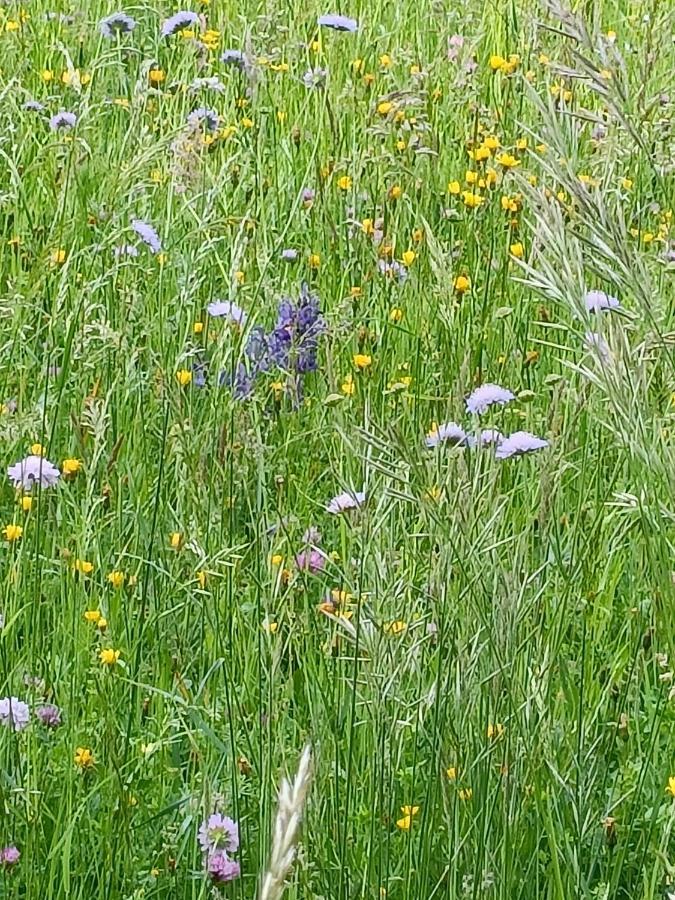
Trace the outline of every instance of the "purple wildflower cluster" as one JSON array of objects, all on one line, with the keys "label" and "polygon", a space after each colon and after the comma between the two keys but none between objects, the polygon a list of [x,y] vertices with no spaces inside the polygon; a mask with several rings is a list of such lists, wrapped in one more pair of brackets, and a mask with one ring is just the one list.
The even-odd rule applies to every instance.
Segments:
[{"label": "purple wildflower cluster", "polygon": [[238,824],[230,818],[219,813],[214,813],[204,820],[198,832],[198,841],[203,852],[206,870],[216,884],[223,884],[233,880],[240,875],[240,865],[229,856],[236,852],[239,846],[239,833]]},{"label": "purple wildflower cluster", "polygon": [[231,387],[235,396],[243,399],[251,393],[256,378],[259,374],[276,370],[281,370],[293,378],[297,401],[301,400],[302,376],[318,369],[318,351],[320,337],[326,332],[326,324],[320,312],[319,299],[303,284],[299,300],[295,302],[287,297],[279,303],[276,323],[273,329],[267,333],[262,326],[255,326],[249,333],[245,348],[245,361],[239,363],[234,374],[224,372],[220,382]]},{"label": "purple wildflower cluster", "polygon": [[[30,723],[30,706],[25,702],[14,696],[10,697],[0,698],[0,725],[16,732],[23,731]],[[35,715],[39,722],[48,728],[55,729],[61,724],[61,710],[53,704],[42,704],[35,709]]]},{"label": "purple wildflower cluster", "polygon": [[21,856],[21,854],[15,845],[9,845],[3,848],[0,848],[0,867],[7,869],[11,868],[18,863]]}]

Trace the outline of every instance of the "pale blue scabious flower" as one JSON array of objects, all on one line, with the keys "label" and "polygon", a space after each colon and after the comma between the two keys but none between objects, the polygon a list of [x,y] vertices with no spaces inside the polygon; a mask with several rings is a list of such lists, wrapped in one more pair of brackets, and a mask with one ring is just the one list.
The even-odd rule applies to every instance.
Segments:
[{"label": "pale blue scabious flower", "polygon": [[23,730],[28,726],[30,719],[30,711],[28,705],[24,702],[15,697],[7,697],[0,699],[0,724],[1,724],[17,732]]},{"label": "pale blue scabious flower", "polygon": [[549,446],[549,442],[526,431],[518,431],[504,438],[497,446],[495,453],[496,459],[504,459],[543,449]]},{"label": "pale blue scabious flower", "polygon": [[344,492],[337,495],[330,500],[326,507],[327,512],[335,515],[362,507],[366,501],[366,496],[365,492]]},{"label": "pale blue scabious flower", "polygon": [[598,312],[608,310],[616,309],[620,308],[620,304],[619,300],[603,291],[597,290],[591,290],[586,293],[584,300],[587,311],[592,312]]},{"label": "pale blue scabious flower", "polygon": [[228,853],[234,853],[239,847],[239,831],[237,823],[229,817],[214,813],[202,822],[198,835],[198,841],[204,853],[211,853],[219,851],[224,851]]},{"label": "pale blue scabious flower", "polygon": [[200,23],[198,14],[191,11],[179,11],[167,19],[162,26],[161,33],[161,37],[169,37],[183,30],[188,29]]},{"label": "pale blue scabious flower", "polygon": [[52,131],[66,131],[74,128],[77,123],[77,115],[71,112],[62,110],[51,117],[49,121],[49,125]]},{"label": "pale blue scabious flower", "polygon": [[51,487],[56,484],[60,476],[59,469],[46,459],[38,455],[29,455],[19,462],[7,468],[7,473],[15,488],[20,488],[30,491],[37,483],[43,488]]},{"label": "pale blue scabious flower", "polygon": [[38,101],[33,99],[30,99],[23,103],[22,108],[27,111],[40,112],[45,111],[45,106]]},{"label": "pale blue scabious flower", "polygon": [[242,69],[245,67],[245,57],[242,51],[235,49],[226,49],[221,55],[221,60],[224,64],[233,66]]},{"label": "pale blue scabious flower", "polygon": [[196,128],[201,128],[211,133],[216,132],[219,126],[220,120],[218,113],[211,109],[205,107],[201,107],[188,114],[187,121],[189,125]]},{"label": "pale blue scabious flower", "polygon": [[318,18],[318,25],[336,30],[353,33],[358,30],[358,24],[357,20],[351,18],[340,14],[325,14]]},{"label": "pale blue scabious flower", "polygon": [[130,226],[139,237],[149,248],[153,254],[159,253],[162,249],[162,244],[159,236],[153,226],[141,219],[133,219]]},{"label": "pale blue scabious flower", "polygon": [[515,395],[511,391],[493,383],[486,383],[476,388],[469,396],[466,401],[466,405],[467,411],[471,414],[483,414],[491,405],[505,405],[515,399]]},{"label": "pale blue scabious flower", "polygon": [[137,25],[136,20],[125,13],[120,11],[112,14],[102,19],[99,24],[99,28],[102,35],[108,39],[113,39],[121,35],[131,33]]},{"label": "pale blue scabious flower", "polygon": [[218,318],[226,318],[233,323],[243,328],[247,322],[248,316],[246,312],[236,304],[230,301],[214,301],[207,306],[207,312],[211,317]]},{"label": "pale blue scabious flower", "polygon": [[442,444],[447,444],[451,446],[461,446],[465,444],[467,440],[467,435],[464,429],[455,422],[447,422],[434,427],[427,435],[425,439],[425,443],[428,448],[434,448]]},{"label": "pale blue scabious flower", "polygon": [[498,444],[503,440],[504,436],[496,429],[481,429],[474,435],[468,435],[467,440],[467,445],[472,448]]},{"label": "pale blue scabious flower", "polygon": [[281,253],[281,258],[283,261],[291,263],[296,261],[298,258],[298,250],[291,248],[284,248]]}]

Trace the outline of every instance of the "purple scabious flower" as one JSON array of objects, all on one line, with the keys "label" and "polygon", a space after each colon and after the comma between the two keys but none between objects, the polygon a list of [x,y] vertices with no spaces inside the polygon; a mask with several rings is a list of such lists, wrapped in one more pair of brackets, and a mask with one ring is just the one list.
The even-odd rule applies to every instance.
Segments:
[{"label": "purple scabious flower", "polygon": [[10,728],[17,732],[26,728],[30,720],[30,711],[28,705],[24,702],[15,697],[8,697],[0,699],[0,724]]},{"label": "purple scabious flower", "polygon": [[132,219],[131,226],[133,230],[138,236],[149,248],[153,254],[159,253],[162,249],[161,239],[153,226],[141,219]]},{"label": "purple scabious flower", "polygon": [[235,303],[230,301],[213,301],[207,307],[207,312],[209,316],[216,318],[226,318],[232,323],[242,328],[245,326],[248,319],[247,313]]},{"label": "purple scabious flower", "polygon": [[37,484],[44,488],[51,487],[56,484],[60,476],[59,469],[46,459],[37,455],[29,455],[19,462],[7,468],[7,473],[14,487],[29,491]]},{"label": "purple scabious flower", "polygon": [[36,708],[35,714],[39,721],[47,728],[55,729],[61,725],[61,712],[59,708],[53,704],[44,704]]},{"label": "purple scabious flower", "polygon": [[326,556],[322,551],[315,547],[309,547],[297,554],[295,558],[295,564],[299,570],[308,572],[313,574],[322,571],[326,565]]},{"label": "purple scabious flower", "polygon": [[469,435],[467,438],[467,445],[472,448],[481,447],[498,444],[503,440],[504,436],[497,429],[481,429],[474,435]]},{"label": "purple scabious flower", "polygon": [[221,60],[224,64],[243,69],[245,66],[245,57],[242,51],[235,49],[226,49],[221,55]]},{"label": "purple scabious flower", "polygon": [[200,23],[198,14],[191,11],[179,11],[167,19],[162,26],[161,33],[161,37],[169,37],[183,30],[188,29]]},{"label": "purple scabious flower", "polygon": [[335,515],[362,507],[366,501],[366,496],[365,492],[343,492],[330,500],[326,507],[326,511]]},{"label": "purple scabious flower", "polygon": [[620,308],[620,301],[616,298],[607,294],[603,291],[595,290],[591,290],[586,293],[584,300],[587,311],[592,312],[598,312],[608,310],[616,309]]},{"label": "purple scabious flower", "polygon": [[464,429],[455,422],[446,422],[432,428],[425,438],[425,443],[428,448],[434,448],[442,444],[447,444],[451,446],[463,446],[467,441],[467,435]]},{"label": "purple scabious flower", "polygon": [[10,868],[16,864],[17,864],[21,856],[20,851],[13,845],[9,845],[0,849],[0,865],[6,868]]},{"label": "purple scabious flower", "polygon": [[220,123],[220,118],[217,112],[211,109],[204,107],[200,107],[189,114],[187,118],[188,124],[195,128],[200,128],[205,131],[213,133],[217,131]]},{"label": "purple scabious flower", "polygon": [[202,822],[198,834],[198,841],[204,853],[214,853],[218,851],[224,851],[228,853],[235,853],[239,846],[239,832],[237,823],[233,819],[215,812]]},{"label": "purple scabious flower", "polygon": [[37,100],[31,99],[23,103],[22,108],[27,111],[40,112],[45,111],[45,106]]},{"label": "purple scabious flower", "polygon": [[75,127],[77,123],[77,115],[71,112],[61,110],[50,118],[49,123],[50,129],[53,131],[67,131]]},{"label": "purple scabious flower", "polygon": [[240,874],[240,867],[239,863],[229,858],[225,852],[220,851],[208,854],[206,863],[208,872],[214,883],[219,884],[224,884],[237,878]]},{"label": "purple scabious flower", "polygon": [[101,20],[99,24],[99,28],[102,36],[108,39],[113,39],[124,34],[131,33],[137,25],[136,20],[125,13],[120,11],[109,15]]},{"label": "purple scabious flower", "polygon": [[493,383],[486,383],[476,388],[469,396],[466,401],[466,409],[471,414],[481,414],[486,412],[491,405],[505,405],[515,399],[515,395],[511,391]]},{"label": "purple scabious flower", "polygon": [[310,188],[304,188],[301,195],[303,204],[306,208],[310,208],[313,203],[315,198],[315,191]]},{"label": "purple scabious flower", "polygon": [[357,20],[351,18],[340,14],[326,14],[318,17],[318,25],[340,31],[354,33],[358,30],[358,24]]},{"label": "purple scabious flower", "polygon": [[320,89],[324,87],[328,73],[327,70],[320,67],[315,67],[315,68],[307,70],[302,77],[302,81],[305,87],[309,89]]},{"label": "purple scabious flower", "polygon": [[408,271],[406,267],[402,265],[396,260],[388,261],[384,259],[380,259],[378,262],[378,269],[382,275],[393,280],[397,280],[399,284],[404,284],[408,277]]},{"label": "purple scabious flower", "polygon": [[526,431],[518,431],[504,438],[497,446],[495,453],[496,459],[504,459],[543,449],[549,446],[549,442]]},{"label": "purple scabious flower", "polygon": [[298,258],[298,250],[291,248],[284,248],[281,253],[281,259],[286,262],[290,263],[295,262]]}]

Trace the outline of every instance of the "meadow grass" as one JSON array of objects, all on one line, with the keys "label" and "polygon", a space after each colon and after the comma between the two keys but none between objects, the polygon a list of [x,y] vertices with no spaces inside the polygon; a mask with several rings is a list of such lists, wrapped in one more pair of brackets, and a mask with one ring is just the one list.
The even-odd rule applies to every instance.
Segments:
[{"label": "meadow grass", "polygon": [[[0,696],[26,702],[30,719],[19,722],[16,700],[0,705],[0,898],[273,898],[412,898],[661,900],[675,896],[674,588],[675,497],[675,324],[672,226],[672,14],[666,3],[623,0],[558,5],[556,0],[372,2],[338,10],[359,20],[355,34],[317,27],[317,4],[204,3],[193,26],[163,39],[159,29],[178,10],[158,0],[124,10],[138,23],[131,33],[105,38],[98,23],[115,10],[97,0],[77,5],[35,0],[0,7],[0,330],[3,468],[33,453],[60,467],[58,484],[24,491],[3,474],[1,493]],[[239,822],[238,877],[221,884],[197,838],[201,823],[217,812]],[[544,449],[500,459],[504,444],[479,446],[485,428],[544,438]],[[513,401],[470,416],[464,401],[477,386],[491,382],[513,391]],[[620,300],[616,310],[590,311],[584,300],[591,289]],[[469,437],[453,446],[437,425],[460,425]],[[326,506],[344,492],[354,509],[333,515]],[[76,114],[76,123],[49,122],[60,110]],[[278,306],[284,296],[302,304],[300,314]],[[192,113],[213,110],[214,128]]]}]

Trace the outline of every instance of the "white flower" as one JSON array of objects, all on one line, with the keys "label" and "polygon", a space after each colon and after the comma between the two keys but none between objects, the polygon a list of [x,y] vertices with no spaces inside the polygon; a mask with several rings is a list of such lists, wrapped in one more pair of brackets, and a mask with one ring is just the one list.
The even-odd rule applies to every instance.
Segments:
[{"label": "white flower", "polygon": [[326,511],[332,514],[339,514],[343,512],[361,507],[366,502],[366,496],[365,492],[344,492],[334,497],[333,497],[326,507]]},{"label": "white flower", "polygon": [[482,429],[477,432],[475,436],[470,434],[467,438],[467,442],[469,446],[473,448],[477,446],[486,446],[494,444],[498,444],[505,438],[497,429]]},{"label": "white flower", "polygon": [[586,293],[584,300],[586,308],[589,312],[598,312],[603,310],[607,310],[620,308],[620,304],[619,300],[603,291],[595,290],[591,290]]},{"label": "white flower", "polygon": [[239,325],[242,329],[247,322],[248,316],[246,312],[234,303],[230,301],[214,301],[208,305],[207,310],[208,314],[213,317],[221,317],[226,318],[233,323]]},{"label": "white flower", "polygon": [[60,476],[58,468],[41,456],[35,455],[29,455],[20,462],[8,467],[7,473],[15,488],[21,487],[25,490],[31,490],[37,482],[43,488],[51,487],[56,484]]},{"label": "white flower", "polygon": [[447,422],[433,428],[427,435],[425,441],[427,447],[432,448],[437,446],[442,443],[447,443],[451,445],[456,446],[465,444],[467,437],[466,432],[456,422]]},{"label": "white flower", "polygon": [[13,728],[14,731],[21,731],[28,725],[30,718],[30,712],[27,704],[15,697],[8,697],[0,699],[0,724]]},{"label": "white flower", "polygon": [[491,405],[505,405],[516,398],[511,391],[493,383],[486,383],[476,388],[469,396],[466,401],[466,407],[468,412],[472,414],[480,414],[486,412]]},{"label": "white flower", "polygon": [[548,441],[525,431],[518,431],[504,438],[498,445],[496,449],[495,455],[497,459],[504,459],[545,448],[549,446]]}]

